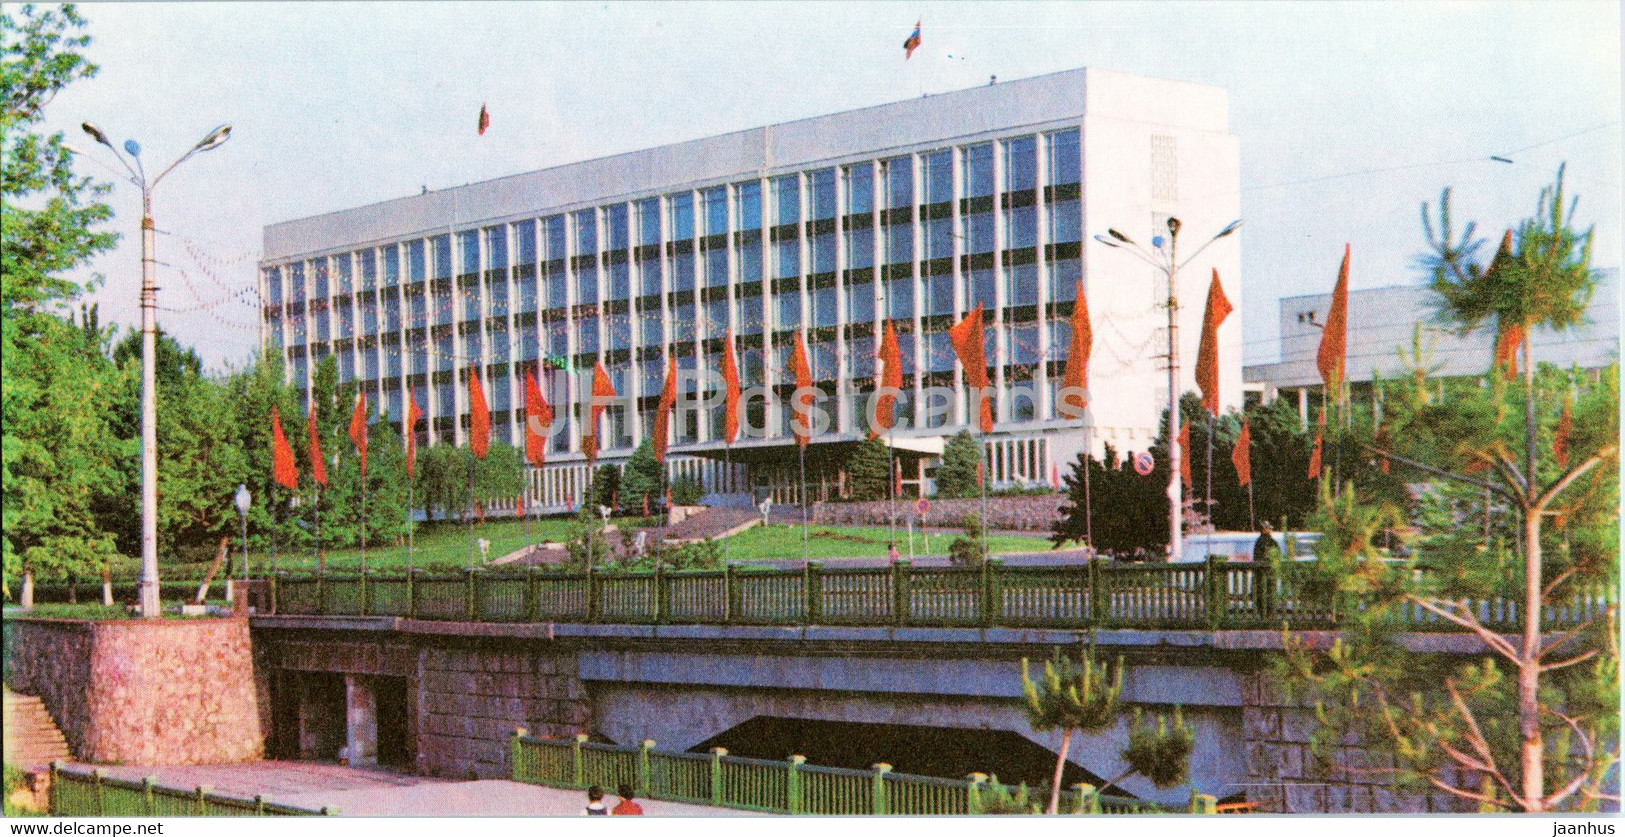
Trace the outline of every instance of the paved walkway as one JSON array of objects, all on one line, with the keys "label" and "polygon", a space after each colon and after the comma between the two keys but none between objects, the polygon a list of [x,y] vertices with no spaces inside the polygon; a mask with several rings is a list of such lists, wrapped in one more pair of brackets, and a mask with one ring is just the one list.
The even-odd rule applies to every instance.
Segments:
[{"label": "paved walkway", "polygon": [[[307,808],[333,807],[343,816],[580,816],[586,802],[584,793],[500,780],[456,781],[306,762],[264,761],[232,765],[173,766],[104,766],[109,776],[131,780],[154,775],[162,785],[185,788],[208,786],[217,794],[249,798],[259,793],[270,801]],[[639,800],[648,816],[749,816],[750,812],[653,800]],[[87,770],[93,765],[73,765]]]}]

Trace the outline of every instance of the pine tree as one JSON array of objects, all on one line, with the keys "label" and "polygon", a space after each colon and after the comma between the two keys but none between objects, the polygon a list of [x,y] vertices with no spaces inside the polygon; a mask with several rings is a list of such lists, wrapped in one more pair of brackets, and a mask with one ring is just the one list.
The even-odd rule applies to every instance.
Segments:
[{"label": "pine tree", "polygon": [[851,499],[857,501],[883,500],[890,496],[891,464],[888,448],[878,439],[867,439],[857,443],[847,460],[846,467]]},{"label": "pine tree", "polygon": [[935,474],[936,496],[942,498],[963,498],[979,496],[980,491],[977,480],[980,457],[980,447],[973,436],[967,431],[960,431],[946,442],[941,464]]}]

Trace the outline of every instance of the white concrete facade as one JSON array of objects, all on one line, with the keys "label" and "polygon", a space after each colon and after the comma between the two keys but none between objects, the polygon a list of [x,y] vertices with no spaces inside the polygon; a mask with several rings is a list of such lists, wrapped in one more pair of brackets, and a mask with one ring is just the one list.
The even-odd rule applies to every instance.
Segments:
[{"label": "white concrete facade", "polygon": [[[543,386],[560,417],[588,391],[582,376],[600,361],[636,406],[609,409],[601,461],[622,463],[647,432],[669,354],[685,369],[714,368],[725,329],[735,335],[744,384],[789,385],[788,349],[797,332],[805,334],[816,380],[830,393],[831,431],[813,443],[861,439],[862,401],[842,394],[842,382],[872,385],[879,332],[891,318],[903,343],[905,386],[897,435],[927,443],[966,427],[968,400],[945,331],[979,301],[985,301],[991,377],[1000,394],[990,452],[994,483],[1046,482],[1084,446],[1086,423],[1096,451],[1106,442],[1124,451],[1148,448],[1166,400],[1166,289],[1158,274],[1129,255],[1089,241],[1110,226],[1146,243],[1175,215],[1183,222],[1182,249],[1190,252],[1239,215],[1239,146],[1228,130],[1227,94],[1207,86],[1079,69],[617,155],[268,226],[261,272],[266,340],[287,359],[290,379],[305,391],[318,360],[336,354],[342,381],[361,380],[380,409],[398,418],[409,388],[427,414],[421,439],[463,441],[467,419],[466,368],[481,367],[498,439],[521,442],[524,374],[551,358]],[[1226,409],[1241,404],[1240,235],[1216,243],[1179,274],[1181,390],[1194,389],[1194,365],[1208,280],[1215,268],[1236,311],[1220,330],[1221,392]],[[674,459],[716,491],[765,486],[759,474],[718,468],[720,408],[689,410],[674,423]],[[1055,393],[1066,356],[1074,281],[1083,280],[1095,330],[1089,416],[1083,421],[1057,418]],[[545,472],[531,474],[532,503],[555,508],[580,495],[586,477],[577,419],[552,442]],[[781,448],[790,442],[786,407],[774,399],[746,412],[768,432],[734,448]],[[929,387],[953,387],[952,409],[934,419],[925,398]],[[1032,400],[1012,395],[1030,381]]]}]

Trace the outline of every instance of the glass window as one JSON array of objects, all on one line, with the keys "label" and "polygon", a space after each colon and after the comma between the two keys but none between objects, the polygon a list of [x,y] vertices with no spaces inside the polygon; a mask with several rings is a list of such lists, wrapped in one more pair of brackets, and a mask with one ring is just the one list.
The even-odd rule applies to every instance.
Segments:
[{"label": "glass window", "polygon": [[865,379],[872,379],[876,372],[876,340],[872,337],[853,338],[849,343],[850,376],[852,380],[861,381]]},{"label": "glass window", "polygon": [[517,283],[519,302],[518,311],[522,313],[527,312],[533,312],[537,309],[538,299],[537,281],[532,270],[527,270],[518,277]]},{"label": "glass window", "polygon": [[541,220],[541,225],[543,240],[546,246],[545,259],[552,261],[561,261],[567,258],[565,220],[563,216],[552,216]]},{"label": "glass window", "polygon": [[632,325],[628,314],[616,314],[606,318],[605,324],[608,335],[608,349],[612,351],[626,350],[630,347]]},{"label": "glass window", "polygon": [[432,240],[433,258],[433,279],[443,279],[451,277],[453,268],[450,235],[439,235]]},{"label": "glass window", "polygon": [[813,326],[818,327],[830,327],[838,324],[837,313],[837,289],[833,286],[814,289],[811,293],[813,309]]},{"label": "glass window", "polygon": [[[394,332],[400,330],[400,300],[394,293],[384,294],[385,331]],[[343,310],[348,311],[348,306]]]},{"label": "glass window", "polygon": [[1039,337],[1040,333],[1036,322],[1017,323],[1008,329],[1011,336],[1011,362],[1016,365],[1029,365],[1037,363],[1040,357],[1039,344]]},{"label": "glass window", "polygon": [[684,193],[668,197],[671,222],[671,240],[693,239],[694,234],[693,199],[691,193]]},{"label": "glass window", "polygon": [[776,208],[775,224],[782,225],[799,223],[801,219],[800,207],[799,180],[798,175],[789,175],[776,178],[772,181],[773,198]]},{"label": "glass window", "polygon": [[983,144],[965,149],[963,157],[965,197],[977,197],[990,196],[993,192],[993,149],[991,144]]},{"label": "glass window", "polygon": [[1005,175],[1006,179],[1005,190],[1011,192],[1030,190],[1036,187],[1036,142],[1034,137],[1029,136],[1006,140],[1004,144],[1005,154]]},{"label": "glass window", "polygon": [[835,174],[832,168],[812,172],[810,176],[812,193],[812,219],[817,220],[833,219],[836,215],[837,209]]},{"label": "glass window", "polygon": [[886,263],[891,264],[907,264],[913,261],[913,228],[911,223],[884,226],[886,241]]},{"label": "glass window", "polygon": [[705,232],[708,236],[728,233],[727,190],[725,186],[718,186],[702,191],[702,198],[706,218]]},{"label": "glass window", "polygon": [[762,299],[761,295],[748,295],[741,298],[740,303],[740,333],[750,335],[761,334],[764,329]]},{"label": "glass window", "polygon": [[640,277],[640,294],[647,296],[657,295],[661,292],[662,278],[661,259],[657,257],[650,259],[637,261]]},{"label": "glass window", "polygon": [[836,253],[836,240],[834,232],[830,232],[814,236],[810,241],[812,268],[813,273],[829,273],[837,270]]},{"label": "glass window", "polygon": [[426,324],[427,315],[426,306],[426,295],[419,290],[414,291],[409,289],[407,300],[411,327],[420,327]]},{"label": "glass window", "polygon": [[951,201],[953,197],[952,170],[952,151],[944,150],[925,155],[924,159],[925,199],[926,203],[941,203]]},{"label": "glass window", "polygon": [[267,300],[270,305],[280,305],[282,301],[282,274],[280,268],[274,267],[268,269],[266,273]]},{"label": "glass window", "polygon": [[914,311],[913,278],[900,278],[886,281],[887,316],[893,319],[900,320],[912,319]]},{"label": "glass window", "polygon": [[515,225],[515,233],[518,255],[518,265],[531,265],[536,263],[538,256],[536,232],[533,221],[524,221]]},{"label": "glass window", "polygon": [[1048,267],[1050,275],[1050,301],[1055,302],[1068,302],[1076,299],[1077,284],[1082,274],[1080,259],[1058,259],[1049,262]]},{"label": "glass window", "polygon": [[486,229],[487,270],[502,270],[508,267],[507,234],[506,226],[497,226]]},{"label": "glass window", "polygon": [[1009,249],[1017,249],[1036,246],[1036,206],[1030,204],[1025,206],[1014,207],[1006,211],[1005,216],[1007,225],[1005,246]]},{"label": "glass window", "polygon": [[782,330],[797,328],[801,325],[801,297],[798,290],[775,294],[775,329]]},{"label": "glass window", "polygon": [[725,335],[730,326],[729,320],[728,301],[726,297],[711,299],[705,303],[705,310],[707,327],[706,338],[720,338]]},{"label": "glass window", "polygon": [[573,222],[575,226],[576,255],[581,256],[596,254],[597,250],[597,230],[596,211],[591,209],[573,212]]},{"label": "glass window", "polygon": [[925,371],[931,373],[951,372],[954,368],[957,361],[957,357],[953,349],[950,335],[945,331],[931,333],[927,335],[925,366]]},{"label": "glass window", "polygon": [[721,247],[705,250],[705,264],[706,286],[711,287],[724,287],[728,281],[727,250]]},{"label": "glass window", "polygon": [[872,267],[874,263],[874,236],[872,228],[864,227],[846,231],[847,269],[860,269]]},{"label": "glass window", "polygon": [[565,273],[561,270],[547,272],[546,292],[549,308],[556,309],[564,308],[567,304],[567,282]]},{"label": "glass window", "polygon": [[638,245],[652,245],[660,242],[660,223],[658,198],[647,198],[637,202]]},{"label": "glass window", "polygon": [[748,181],[735,185],[738,223],[739,230],[759,230],[762,226],[762,213],[761,186],[759,181]]},{"label": "glass window", "polygon": [[874,167],[868,163],[862,163],[844,169],[847,192],[847,214],[870,214],[874,208]]},{"label": "glass window", "polygon": [[680,252],[672,258],[673,273],[671,290],[674,292],[693,291],[695,283],[695,271],[694,254],[690,252]]},{"label": "glass window", "polygon": [[[400,277],[400,268],[399,247],[389,245],[381,248],[384,285],[389,288],[398,284]],[[361,262],[362,289],[373,289],[377,281],[377,260],[373,255],[375,251],[363,251]]]},{"label": "glass window", "polygon": [[662,329],[663,323],[663,314],[658,304],[652,308],[643,312],[639,319],[642,325],[640,338],[641,344],[645,346],[661,346],[665,342]]},{"label": "glass window", "polygon": [[995,242],[993,216],[991,212],[979,212],[963,216],[963,245],[967,254],[988,253],[993,251]]},{"label": "glass window", "polygon": [[478,238],[478,233],[473,230],[457,232],[457,241],[460,258],[459,273],[469,273],[476,272],[479,268],[480,260]]},{"label": "glass window", "polygon": [[581,265],[576,271],[577,283],[577,305],[588,305],[595,304],[599,301],[598,286],[598,274],[596,265],[589,263]]},{"label": "glass window", "polygon": [[1037,265],[1032,263],[1026,263],[1007,268],[1009,281],[1009,285],[1006,290],[1006,300],[1009,307],[1037,305]]},{"label": "glass window", "polygon": [[291,264],[289,273],[291,302],[303,302],[305,298],[305,267],[302,263]]},{"label": "glass window", "polygon": [[836,343],[829,341],[812,341],[808,347],[809,356],[809,362],[814,381],[825,381],[836,380],[838,376],[838,357]]},{"label": "glass window", "polygon": [[342,294],[348,294],[353,291],[351,254],[347,253],[332,258],[333,272],[336,277],[337,293]]},{"label": "glass window", "polygon": [[1048,167],[1049,185],[1077,184],[1081,181],[1080,172],[1079,133],[1077,128],[1049,134],[1049,163]]},{"label": "glass window", "polygon": [[1080,242],[1082,237],[1081,222],[1081,207],[1078,199],[1074,198],[1055,202],[1049,206],[1050,222],[1050,242],[1056,244]]},{"label": "glass window", "polygon": [[882,169],[884,173],[887,202],[885,207],[891,210],[913,206],[913,161],[911,157],[903,156],[882,161]]},{"label": "glass window", "polygon": [[921,312],[923,316],[935,316],[952,315],[954,311],[953,276],[947,273],[924,277],[925,297]]},{"label": "glass window", "polygon": [[463,302],[462,310],[464,319],[471,320],[480,318],[482,314],[482,303],[481,296],[477,284],[459,289]]},{"label": "glass window", "polygon": [[672,334],[673,340],[690,341],[695,338],[696,312],[694,303],[685,303],[673,306]]},{"label": "glass window", "polygon": [[352,306],[348,302],[340,303],[338,308],[340,325],[339,328],[339,334],[340,338],[349,338],[354,336],[354,314]]},{"label": "glass window", "polygon": [[538,351],[537,328],[535,322],[519,325],[518,333],[516,337],[518,351],[516,359],[522,361],[534,361],[537,357]]},{"label": "glass window", "polygon": [[626,204],[615,204],[606,208],[605,212],[608,238],[608,249],[613,251],[627,249],[629,245],[629,232],[628,209]]},{"label": "glass window", "polygon": [[465,331],[463,340],[465,357],[470,363],[477,362],[481,356],[482,344],[482,335],[480,329],[472,328]]},{"label": "glass window", "polygon": [[312,262],[313,283],[314,287],[312,298],[320,300],[325,299],[329,296],[329,274],[328,261],[325,257]]},{"label": "glass window", "polygon": [[800,238],[791,238],[776,242],[775,249],[774,278],[785,278],[800,276]]},{"label": "glass window", "polygon": [[582,354],[594,355],[598,353],[600,346],[599,318],[595,316],[586,316],[577,318],[577,338],[578,342],[577,353]]},{"label": "glass window", "polygon": [[610,281],[609,298],[616,301],[629,299],[631,294],[630,277],[630,265],[626,262],[612,262],[609,266]]},{"label": "glass window", "polygon": [[426,280],[426,242],[421,239],[410,241],[407,247],[409,279],[413,283],[419,283]]},{"label": "glass window", "polygon": [[851,283],[847,288],[847,303],[848,321],[853,323],[870,322],[874,320],[875,313],[874,286],[872,282]]},{"label": "glass window", "polygon": [[966,276],[966,310],[968,311],[981,302],[984,309],[989,311],[994,308],[995,279],[993,270],[989,268],[972,270]]},{"label": "glass window", "polygon": [[926,249],[925,258],[931,260],[951,257],[954,251],[952,221],[951,216],[927,220],[923,227],[926,240]]}]

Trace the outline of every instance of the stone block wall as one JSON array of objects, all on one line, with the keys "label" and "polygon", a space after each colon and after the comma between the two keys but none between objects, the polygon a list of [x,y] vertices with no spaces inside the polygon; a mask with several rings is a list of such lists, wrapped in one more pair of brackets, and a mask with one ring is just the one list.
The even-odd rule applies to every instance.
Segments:
[{"label": "stone block wall", "polygon": [[1447,793],[1418,794],[1398,793],[1391,787],[1383,769],[1392,765],[1388,757],[1359,746],[1357,738],[1345,739],[1323,758],[1312,752],[1309,742],[1318,725],[1312,708],[1286,698],[1264,672],[1249,675],[1244,687],[1243,735],[1248,773],[1247,799],[1259,803],[1266,813],[1461,813],[1476,810],[1469,804]]},{"label": "stone block wall", "polygon": [[16,617],[5,619],[5,680],[17,692],[38,695],[62,730],[75,757],[85,761],[134,764],[194,764],[242,762],[263,756],[264,736],[253,669],[248,626],[245,619],[149,620],[84,621]]},{"label": "stone block wall", "polygon": [[[1060,516],[1060,509],[1066,502],[1065,496],[1060,494],[1036,495],[988,498],[985,525],[994,530],[1011,530],[1047,534]],[[889,501],[819,503],[814,508],[814,522],[827,525],[885,525],[890,523],[892,506]],[[931,499],[926,524],[931,527],[961,528],[966,514],[982,514],[981,498],[959,499]],[[915,500],[899,499],[897,505],[899,518],[914,514]]]},{"label": "stone block wall", "polygon": [[568,738],[591,729],[591,709],[585,689],[578,677],[574,654],[527,652],[519,647],[425,647],[420,656],[419,771],[435,776],[492,778],[508,776],[511,735],[516,727],[524,727],[537,736]]}]

